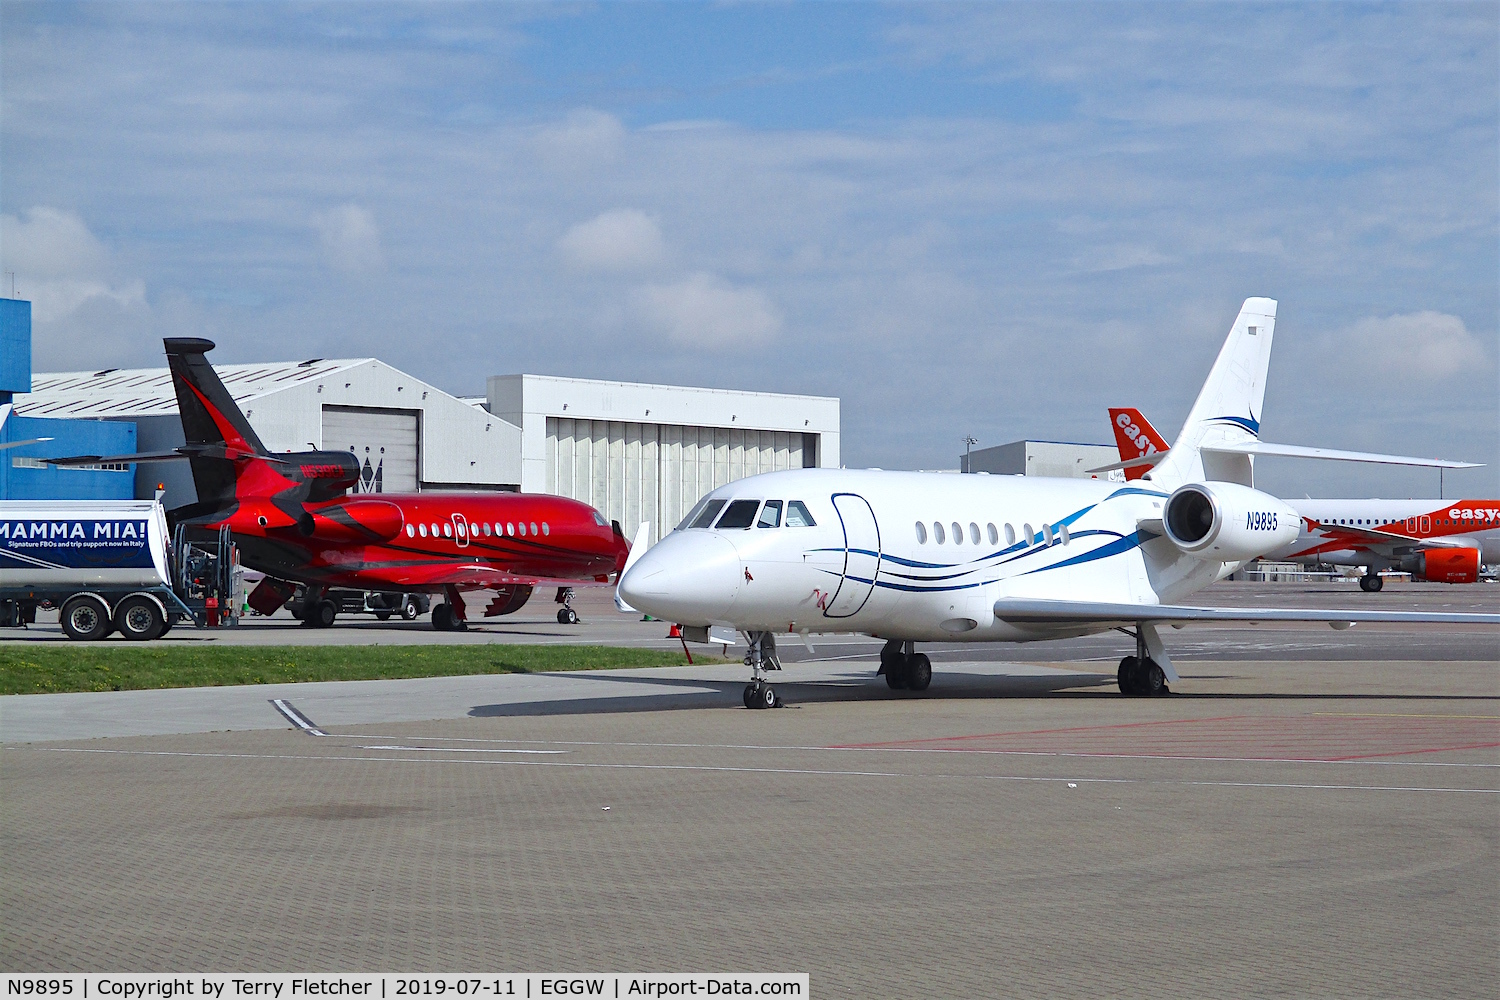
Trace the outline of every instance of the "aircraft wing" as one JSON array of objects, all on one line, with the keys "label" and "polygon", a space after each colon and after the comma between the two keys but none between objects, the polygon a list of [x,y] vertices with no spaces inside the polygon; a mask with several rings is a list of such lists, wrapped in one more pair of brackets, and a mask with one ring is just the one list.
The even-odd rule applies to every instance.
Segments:
[{"label": "aircraft wing", "polygon": [[34,444],[55,440],[51,437],[40,437],[36,438],[14,441],[12,442],[0,443],[0,450],[4,450]]},{"label": "aircraft wing", "polygon": [[1205,622],[1321,622],[1344,629],[1358,622],[1485,624],[1500,625],[1500,614],[1490,613],[1421,612],[1369,610],[1259,608],[1223,608],[1102,602],[1002,598],[994,604],[995,617],[1010,623],[1066,626],[1072,624],[1162,624],[1177,625]]},{"label": "aircraft wing", "polygon": [[1255,441],[1235,444],[1226,443],[1202,446],[1204,451],[1261,456],[1267,455],[1331,460],[1453,469],[1482,467],[1482,464],[1471,463],[1449,460],[1350,451],[1291,445],[1284,445]]},{"label": "aircraft wing", "polygon": [[1310,523],[1334,541],[1348,540],[1353,548],[1388,549],[1392,551],[1415,551],[1434,548],[1457,548],[1466,547],[1461,540],[1449,538],[1420,538],[1357,526],[1337,525],[1311,520]]},{"label": "aircraft wing", "polygon": [[1093,469],[1085,470],[1089,474],[1105,473],[1110,471],[1130,469],[1154,466],[1166,458],[1167,452],[1161,451],[1132,459],[1119,461]]}]

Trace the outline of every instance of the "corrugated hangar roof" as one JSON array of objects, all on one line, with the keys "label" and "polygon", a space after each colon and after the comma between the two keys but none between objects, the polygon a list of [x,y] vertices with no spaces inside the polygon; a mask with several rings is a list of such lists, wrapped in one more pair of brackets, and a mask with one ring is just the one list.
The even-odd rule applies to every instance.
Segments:
[{"label": "corrugated hangar roof", "polygon": [[[168,367],[141,369],[109,369],[93,372],[40,373],[33,377],[31,393],[14,395],[15,413],[33,417],[94,418],[168,415],[177,413],[177,403]],[[214,365],[216,372],[238,404],[368,363],[374,359],[356,359],[313,359],[301,362]]]}]

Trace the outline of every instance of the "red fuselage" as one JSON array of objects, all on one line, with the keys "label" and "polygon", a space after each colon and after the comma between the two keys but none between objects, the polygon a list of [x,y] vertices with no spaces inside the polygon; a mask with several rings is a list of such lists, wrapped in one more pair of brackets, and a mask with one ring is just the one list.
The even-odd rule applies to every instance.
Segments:
[{"label": "red fuselage", "polygon": [[294,522],[268,501],[243,496],[228,516],[201,524],[211,531],[228,524],[239,546],[243,564],[269,576],[303,583],[353,589],[436,593],[452,587],[462,590],[491,589],[518,584],[563,586],[605,582],[624,565],[629,543],[586,504],[558,496],[478,492],[356,495],[304,505],[312,524]]}]

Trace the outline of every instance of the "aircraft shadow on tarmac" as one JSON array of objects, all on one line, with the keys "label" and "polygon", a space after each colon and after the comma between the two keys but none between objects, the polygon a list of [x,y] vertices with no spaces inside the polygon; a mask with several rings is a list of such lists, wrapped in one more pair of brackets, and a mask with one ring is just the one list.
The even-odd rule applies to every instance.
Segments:
[{"label": "aircraft shadow on tarmac", "polygon": [[[985,699],[1036,697],[1062,693],[1065,689],[1116,684],[1113,677],[1083,673],[1049,676],[990,676],[979,678],[968,675],[935,676],[931,687],[923,693],[890,690],[880,678],[872,681],[870,672],[861,671],[826,680],[812,681],[783,680],[773,673],[768,677],[787,707],[813,703],[878,701]],[[662,689],[662,694],[626,694],[521,703],[474,706],[468,713],[473,718],[636,712],[719,707],[743,709],[742,694],[745,682],[671,678],[616,677],[602,673],[569,675],[569,679],[604,684],[650,685]]]}]

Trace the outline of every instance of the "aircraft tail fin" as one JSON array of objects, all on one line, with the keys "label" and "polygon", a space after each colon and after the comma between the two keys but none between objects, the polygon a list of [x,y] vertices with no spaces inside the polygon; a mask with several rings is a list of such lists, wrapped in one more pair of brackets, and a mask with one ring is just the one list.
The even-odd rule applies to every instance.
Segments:
[{"label": "aircraft tail fin", "polygon": [[1169,451],[1150,473],[1150,479],[1167,490],[1187,482],[1205,480],[1231,482],[1253,487],[1253,464],[1250,454],[1212,450],[1216,445],[1245,445],[1257,442],[1276,317],[1277,301],[1259,297],[1246,299],[1183,427]]},{"label": "aircraft tail fin", "polygon": [[236,498],[237,462],[250,458],[268,456],[267,450],[205,356],[216,345],[210,340],[194,338],[166,338],[164,343],[178,404],[191,469],[200,504],[230,503]]},{"label": "aircraft tail fin", "polygon": [[[1127,463],[1153,455],[1167,452],[1171,446],[1137,408],[1110,407],[1109,413],[1121,461]],[[1149,469],[1148,465],[1122,466],[1127,481],[1140,479]]]}]

